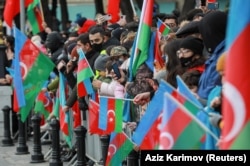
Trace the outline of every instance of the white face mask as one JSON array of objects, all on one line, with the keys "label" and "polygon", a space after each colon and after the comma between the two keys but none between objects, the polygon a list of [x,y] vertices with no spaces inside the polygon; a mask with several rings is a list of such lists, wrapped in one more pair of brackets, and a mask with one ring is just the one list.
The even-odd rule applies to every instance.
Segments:
[{"label": "white face mask", "polygon": [[120,62],[124,62],[124,58],[120,57],[122,58],[119,58],[119,60]]}]

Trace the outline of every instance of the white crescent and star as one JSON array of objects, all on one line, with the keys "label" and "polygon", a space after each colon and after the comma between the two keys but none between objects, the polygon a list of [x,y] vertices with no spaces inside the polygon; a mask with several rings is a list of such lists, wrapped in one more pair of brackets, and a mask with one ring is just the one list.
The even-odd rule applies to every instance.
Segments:
[{"label": "white crescent and star", "polygon": [[[114,115],[115,117],[115,111],[113,110],[108,110],[107,113],[107,115],[111,114],[110,113]],[[107,119],[110,121],[111,121],[115,120],[112,118]],[[108,117],[109,117],[110,116],[108,116]]]},{"label": "white crescent and star", "polygon": [[45,107],[49,106],[50,102],[50,101],[46,96],[46,103],[44,103],[44,107]]},{"label": "white crescent and star", "polygon": [[244,101],[244,99],[241,94],[235,86],[228,82],[225,82],[223,86],[224,90],[223,91],[224,96],[229,102],[231,104],[233,116],[234,118],[231,130],[230,130],[226,136],[224,136],[224,141],[229,141],[235,137],[240,131],[242,127],[244,124],[246,113],[246,107]]},{"label": "white crescent and star", "polygon": [[165,143],[160,143],[161,145],[160,145],[160,149],[166,149],[164,150],[171,149],[173,147],[174,143],[174,139],[172,135],[168,132],[162,132],[160,135],[160,142],[164,141],[164,142],[167,140],[163,140],[164,138],[167,139],[168,143],[168,145],[166,147],[162,146],[163,145],[165,145]]},{"label": "white crescent and star", "polygon": [[[115,154],[117,149],[115,145],[114,144],[110,144],[109,146],[110,150],[109,151],[108,156]],[[112,149],[114,149],[112,154],[111,148]]]},{"label": "white crescent and star", "polygon": [[26,64],[25,64],[22,62],[20,62],[20,67],[23,68],[24,72],[23,77],[22,75],[22,79],[26,78],[28,71]]}]

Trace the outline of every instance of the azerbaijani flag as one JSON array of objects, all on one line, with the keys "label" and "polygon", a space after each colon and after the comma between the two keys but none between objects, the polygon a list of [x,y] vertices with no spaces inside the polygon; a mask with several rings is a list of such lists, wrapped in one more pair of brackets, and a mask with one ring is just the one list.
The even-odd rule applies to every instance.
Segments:
[{"label": "azerbaijani flag", "polygon": [[132,71],[133,75],[135,75],[138,68],[147,60],[148,56],[148,50],[150,42],[151,32],[152,21],[153,11],[154,0],[144,0],[143,5],[140,22],[139,24],[138,35],[136,38],[136,42],[134,54],[132,62],[133,63],[133,67]]},{"label": "azerbaijani flag", "polygon": [[169,34],[171,29],[169,29],[171,28],[166,25],[158,18],[157,25],[157,30],[164,36],[168,35]]},{"label": "azerbaijani flag", "polygon": [[220,146],[221,149],[250,149],[250,140],[249,142],[250,134],[250,98],[249,87],[250,83],[249,70],[250,58],[249,54],[250,42],[250,1],[236,0],[231,0],[230,3],[230,8],[229,13],[227,30],[226,37],[226,48],[227,52],[225,68],[225,81],[223,85],[223,100],[222,111],[223,119],[222,138]]},{"label": "azerbaijani flag", "polygon": [[22,66],[22,63],[20,63],[20,54],[21,50],[25,44],[27,39],[27,38],[20,30],[15,27],[14,27],[15,45],[15,56],[13,61],[14,67],[14,75],[13,82],[14,90],[13,97],[14,95],[13,102],[13,110],[16,112],[18,112],[19,108],[23,107],[26,103],[25,102],[23,86],[22,82],[22,78],[21,73],[20,66]]},{"label": "azerbaijani flag", "polygon": [[99,128],[106,131],[111,132],[115,131],[116,132],[120,132],[122,131],[122,127],[123,107],[123,99],[120,99],[112,98],[104,96],[100,96],[99,98],[100,102],[100,107],[99,124]]},{"label": "azerbaijani flag", "polygon": [[159,149],[166,149],[164,150],[173,149],[200,149],[201,139],[205,134],[205,132],[201,127],[205,127],[204,126],[195,116],[191,114],[189,110],[186,110],[186,108],[169,94],[165,93],[164,101],[163,114],[162,122],[161,126],[160,143]]},{"label": "azerbaijani flag", "polygon": [[[19,13],[20,13],[20,1],[18,0],[6,0],[4,10],[3,16],[5,21],[9,27],[12,27],[12,23],[14,19],[15,16]],[[25,2],[25,7],[26,7],[34,1],[32,0],[27,0],[23,1]]]},{"label": "azerbaijani flag", "polygon": [[[27,118],[34,105],[36,97],[44,85],[47,81],[51,72],[54,68],[54,64],[47,56],[40,52],[39,53],[31,66],[31,67],[27,74],[23,74],[26,75],[26,76],[23,82],[26,105],[25,106],[21,108],[21,120],[24,122]],[[27,57],[29,56],[33,57],[30,55],[26,55]]]},{"label": "azerbaijani flag", "polygon": [[113,133],[115,132],[111,133],[110,140],[107,157],[105,166],[117,166],[121,164],[122,162],[128,155],[133,149],[134,145],[130,139],[127,136],[124,132],[118,133]]},{"label": "azerbaijani flag", "polygon": [[87,95],[90,94],[94,93],[94,91],[91,82],[90,78],[94,76],[94,74],[86,58],[84,53],[83,52],[81,48],[79,49],[77,49],[77,51],[79,55],[78,67],[77,74],[77,89],[78,97],[82,97]]},{"label": "azerbaijani flag", "polygon": [[[162,80],[166,85],[167,93],[172,96],[173,100],[174,99],[185,108],[186,111],[190,111],[188,112],[197,118],[198,113],[199,113],[202,109],[204,113],[206,112],[203,109],[203,107],[200,107],[191,101],[180,93],[173,87],[168,83]],[[207,134],[210,134],[217,142],[218,138],[211,130],[204,126],[204,121],[203,123],[200,119],[199,122],[200,123],[205,127],[202,128],[205,128],[207,132]],[[204,141],[204,137],[205,138],[204,136],[201,141]],[[206,114],[204,115],[206,115],[209,116]]]},{"label": "azerbaijani flag", "polygon": [[202,105],[201,107],[197,105],[191,101],[182,94],[176,89],[167,82],[162,80],[162,81],[165,85],[168,93],[179,102],[186,108],[191,111],[191,113],[195,116],[196,116],[198,112],[202,109],[203,109]]},{"label": "azerbaijani flag", "polygon": [[44,115],[45,119],[47,119],[49,115],[52,111],[53,107],[53,103],[51,99],[49,98],[48,93],[46,96],[45,92],[42,92],[42,91],[38,94],[35,105],[34,110],[37,113],[42,113],[40,114]]},{"label": "azerbaijani flag", "polygon": [[203,108],[203,106],[199,101],[190,90],[181,78],[180,76],[176,76],[177,84],[177,90],[188,99],[191,101],[200,108]]},{"label": "azerbaijani flag", "polygon": [[20,31],[15,27],[15,36],[16,38],[15,43],[15,47],[14,72],[14,110],[16,111],[21,108],[21,117],[22,121],[25,121],[33,106],[36,98],[42,87],[47,80],[52,69],[53,71],[54,65],[48,57],[40,52],[38,48]]},{"label": "azerbaijani flag", "polygon": [[161,53],[159,45],[160,41],[160,37],[159,32],[155,31],[156,32],[152,32],[151,40],[150,45],[150,55],[153,54],[154,60],[154,65],[155,69],[159,71],[160,70],[164,68],[165,67],[165,63],[162,57],[162,54],[164,53]]},{"label": "azerbaijani flag", "polygon": [[34,0],[33,3],[30,4],[27,9],[27,16],[29,21],[32,28],[33,35],[34,34],[36,34],[42,31],[43,31],[42,23],[43,21],[43,15],[41,10],[43,10],[40,7],[40,0]]},{"label": "azerbaijani flag", "polygon": [[67,143],[71,148],[72,146],[72,141],[71,143],[72,137],[72,127],[70,121],[70,116],[69,111],[65,112],[62,110],[63,108],[66,104],[66,91],[67,91],[65,86],[65,82],[66,80],[64,76],[60,71],[59,74],[59,104],[60,124],[60,128],[63,133],[63,135]]}]

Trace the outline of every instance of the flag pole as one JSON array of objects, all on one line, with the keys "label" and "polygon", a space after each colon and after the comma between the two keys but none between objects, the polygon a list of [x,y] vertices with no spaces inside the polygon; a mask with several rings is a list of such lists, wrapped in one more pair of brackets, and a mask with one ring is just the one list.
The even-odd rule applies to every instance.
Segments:
[{"label": "flag pole", "polygon": [[42,5],[41,0],[39,0],[40,7],[41,11],[42,20],[44,23],[44,14]]},{"label": "flag pole", "polygon": [[130,0],[131,5],[133,12],[134,17],[137,15],[136,12],[134,5],[133,0]]},{"label": "flag pole", "polygon": [[20,27],[21,33],[22,31],[25,35],[25,9],[24,0],[20,0]]},{"label": "flag pole", "polygon": [[114,99],[118,99],[126,101],[133,101],[133,99],[123,98],[118,98],[106,96],[100,96],[99,94],[99,99],[101,97],[105,98]]}]

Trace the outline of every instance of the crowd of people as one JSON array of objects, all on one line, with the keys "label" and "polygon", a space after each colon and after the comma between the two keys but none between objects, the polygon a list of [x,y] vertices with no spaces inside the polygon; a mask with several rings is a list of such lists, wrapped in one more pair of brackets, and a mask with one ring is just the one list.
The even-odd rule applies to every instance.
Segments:
[{"label": "crowd of people", "polygon": [[[88,97],[83,97],[79,98],[77,95],[77,69],[79,57],[77,49],[81,48],[85,55],[88,63],[95,74],[95,77],[91,79],[93,88],[100,96],[108,96],[118,98],[124,98],[128,94],[133,100],[133,116],[130,121],[125,124],[134,131],[138,123],[152,97],[157,90],[161,79],[163,79],[177,89],[176,76],[180,76],[189,88],[204,107],[209,115],[199,115],[203,122],[220,138],[220,131],[223,126],[221,114],[222,95],[221,92],[224,74],[225,50],[225,40],[227,20],[227,13],[219,10],[211,11],[197,8],[188,12],[185,18],[181,20],[173,13],[158,13],[153,16],[152,32],[157,29],[156,23],[158,18],[167,26],[170,28],[170,33],[166,36],[161,36],[159,44],[160,55],[164,62],[164,67],[160,68],[156,68],[152,71],[145,63],[140,66],[132,80],[128,79],[131,73],[129,66],[132,61],[131,56],[133,43],[136,38],[139,24],[138,20],[127,22],[124,16],[120,20],[112,24],[102,15],[98,15],[96,20],[83,17],[79,17],[75,22],[77,28],[72,28],[68,33],[62,33],[52,30],[43,23],[45,31],[35,35],[30,36],[32,42],[45,54],[52,60],[56,67],[50,77],[48,85],[41,90],[48,93],[55,97],[59,82],[58,73],[62,72],[66,78],[71,91],[67,98],[63,111],[69,111],[77,100],[81,111],[88,110]],[[14,36],[5,36],[6,52],[6,59],[5,67],[11,67],[11,62],[14,57]],[[207,134],[205,143],[201,149],[218,149],[217,142],[213,137]],[[0,79],[0,85],[10,85],[12,78],[6,69],[6,76]],[[113,65],[119,65],[119,75],[114,70]],[[40,128],[46,131],[46,124]],[[49,118],[54,116],[52,112]]]}]

